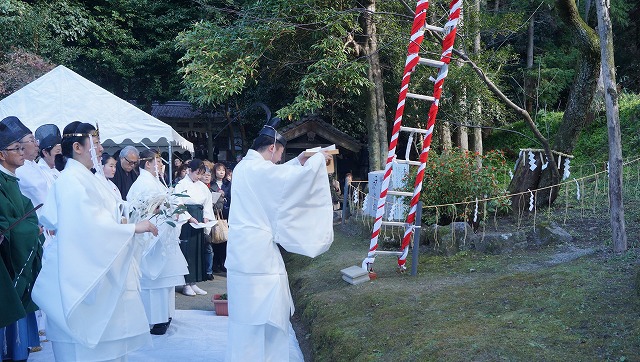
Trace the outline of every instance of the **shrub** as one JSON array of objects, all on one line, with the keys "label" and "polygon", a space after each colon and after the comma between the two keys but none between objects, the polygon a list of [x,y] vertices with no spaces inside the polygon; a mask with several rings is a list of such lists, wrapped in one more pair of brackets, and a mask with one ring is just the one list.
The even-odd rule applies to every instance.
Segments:
[{"label": "shrub", "polygon": [[[421,195],[421,200],[425,206],[452,204],[462,202],[473,202],[476,198],[480,199],[503,195],[508,178],[506,171],[506,161],[501,151],[491,151],[482,156],[472,152],[455,149],[446,154],[437,154],[431,151],[425,170]],[[423,215],[423,222],[428,223],[438,222],[445,224],[454,220],[464,220],[465,206],[459,207],[443,207],[438,210],[439,220],[435,220],[436,215],[435,208],[428,208]],[[408,192],[413,190],[413,182],[417,171],[413,170],[405,188]],[[482,157],[482,167],[478,168],[476,164],[476,157]],[[504,208],[504,204],[499,205]]]}]

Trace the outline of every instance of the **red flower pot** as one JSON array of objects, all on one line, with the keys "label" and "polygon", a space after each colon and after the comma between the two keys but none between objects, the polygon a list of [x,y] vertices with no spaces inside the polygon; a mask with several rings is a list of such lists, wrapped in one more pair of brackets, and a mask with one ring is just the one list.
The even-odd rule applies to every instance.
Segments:
[{"label": "red flower pot", "polygon": [[229,301],[220,299],[221,295],[219,294],[214,294],[211,299],[214,304],[216,316],[228,316],[228,302]]}]

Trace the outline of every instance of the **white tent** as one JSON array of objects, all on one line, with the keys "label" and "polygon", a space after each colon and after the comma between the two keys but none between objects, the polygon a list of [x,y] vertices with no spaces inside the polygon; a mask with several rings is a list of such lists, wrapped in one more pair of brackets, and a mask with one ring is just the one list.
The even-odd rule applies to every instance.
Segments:
[{"label": "white tent", "polygon": [[194,152],[193,144],[178,134],[173,128],[63,66],[61,65],[0,101],[0,119],[9,116],[16,116],[33,132],[41,125],[49,123],[57,124],[61,131],[69,123],[77,120],[94,124],[98,123],[101,139],[105,146],[143,143],[149,147],[168,146],[171,150],[172,143],[189,151]]}]

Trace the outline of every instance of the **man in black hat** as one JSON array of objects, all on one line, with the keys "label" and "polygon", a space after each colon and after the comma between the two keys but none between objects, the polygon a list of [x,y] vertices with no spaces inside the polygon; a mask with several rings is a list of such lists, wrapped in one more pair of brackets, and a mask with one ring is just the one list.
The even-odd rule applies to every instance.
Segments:
[{"label": "man in black hat", "polygon": [[55,167],[56,157],[61,158],[61,146],[61,134],[59,128],[53,124],[46,124],[37,128],[34,135],[39,144],[39,155],[40,159],[37,164],[43,169],[51,174],[54,179],[57,179],[60,173]]},{"label": "man in black hat", "polygon": [[27,360],[30,347],[40,346],[35,312],[38,308],[31,299],[31,290],[41,266],[42,247],[38,238],[40,231],[36,214],[32,212],[33,208],[32,202],[20,192],[16,170],[24,164],[25,144],[20,142],[32,133],[15,117],[8,117],[0,121],[0,206],[0,231],[4,239],[0,245],[0,288],[3,296],[0,300],[0,339],[2,359]]},{"label": "man in black hat", "polygon": [[272,120],[263,128],[245,157],[235,166],[231,194],[226,266],[229,314],[228,341],[226,360],[234,361],[277,360],[302,360],[301,352],[290,354],[289,337],[291,329],[290,318],[294,310],[285,267],[278,245],[290,252],[315,257],[328,249],[333,240],[333,213],[326,166],[326,162],[330,156],[323,152],[319,152],[311,157],[306,157],[304,153],[284,164],[279,165],[287,140],[275,130],[277,123]]},{"label": "man in black hat", "polygon": [[[55,179],[49,168],[43,169],[36,159],[41,152],[41,147],[39,144],[39,139],[30,132],[20,139],[20,143],[24,148],[24,165],[16,170],[16,175],[19,179],[19,183],[21,192],[32,201],[33,205],[44,204],[47,195]],[[43,137],[44,131],[41,129],[46,126],[41,126],[36,133],[47,143],[59,141],[59,139],[54,139]],[[54,125],[47,125],[46,129],[50,126],[55,127],[54,131],[58,128]]]}]

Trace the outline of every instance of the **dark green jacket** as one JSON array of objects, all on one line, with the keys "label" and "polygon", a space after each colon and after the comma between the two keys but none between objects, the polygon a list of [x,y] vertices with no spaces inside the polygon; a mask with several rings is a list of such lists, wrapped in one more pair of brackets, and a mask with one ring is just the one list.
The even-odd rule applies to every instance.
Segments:
[{"label": "dark green jacket", "polygon": [[[12,230],[6,232],[0,248],[0,312],[0,328],[10,324],[39,308],[31,299],[31,290],[41,267],[42,249],[38,236],[39,229],[37,216],[35,212],[15,226]],[[0,230],[4,231],[17,220],[33,208],[32,202],[20,192],[17,178],[0,171]]]}]

